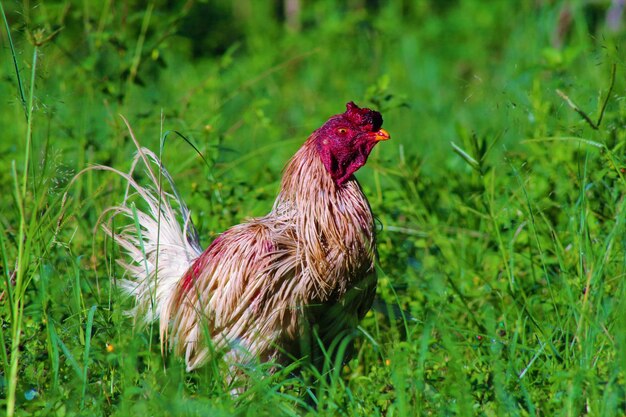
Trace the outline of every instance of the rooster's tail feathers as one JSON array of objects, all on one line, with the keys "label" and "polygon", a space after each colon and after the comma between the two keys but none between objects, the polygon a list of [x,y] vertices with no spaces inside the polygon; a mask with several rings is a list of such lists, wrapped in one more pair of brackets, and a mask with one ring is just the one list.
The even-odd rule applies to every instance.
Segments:
[{"label": "rooster's tail feathers", "polygon": [[[150,150],[140,147],[129,126],[129,132],[138,150],[128,174],[106,166],[97,166],[93,168],[115,172],[127,181],[127,190],[123,201],[120,205],[107,209],[102,215],[108,214],[108,221],[100,222],[105,232],[127,252],[129,261],[117,261],[124,268],[126,278],[120,281],[121,288],[136,299],[136,305],[129,313],[136,319],[143,317],[143,322],[147,323],[160,319],[162,337],[167,331],[170,311],[169,306],[176,294],[177,284],[196,259],[202,252],[197,232],[191,220],[189,211],[184,202],[177,193],[172,179],[158,157]],[[139,161],[143,163],[152,185],[148,187],[140,186],[132,175]],[[111,222],[120,215],[126,218],[126,225],[116,231]],[[173,194],[162,191],[162,178],[167,179]],[[172,205],[177,206],[179,214],[173,209]],[[157,176],[153,169],[154,165],[158,171]]]}]

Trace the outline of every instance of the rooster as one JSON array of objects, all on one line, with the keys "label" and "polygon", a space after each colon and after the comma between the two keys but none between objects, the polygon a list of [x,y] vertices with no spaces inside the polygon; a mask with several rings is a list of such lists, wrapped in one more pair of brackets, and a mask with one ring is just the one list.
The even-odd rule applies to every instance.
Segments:
[{"label": "rooster", "polygon": [[[128,254],[128,260],[118,261],[127,272],[120,286],[137,300],[131,315],[147,323],[158,320],[162,347],[168,347],[184,358],[188,371],[198,368],[217,354],[223,355],[230,365],[233,378],[238,374],[237,368],[253,360],[286,364],[305,357],[319,364],[320,356],[319,346],[329,346],[334,339],[348,335],[372,305],[376,287],[375,263],[376,247],[374,220],[369,204],[353,174],[365,164],[371,151],[378,142],[390,139],[388,132],[381,128],[383,120],[379,112],[359,107],[350,101],[344,113],[333,116],[321,127],[314,131],[286,166],[279,193],[269,214],[248,220],[225,231],[214,240],[206,250],[202,250],[188,210],[176,191],[172,179],[155,154],[139,145],[131,133],[139,151],[130,173],[126,174],[107,167],[99,167],[117,172],[124,177],[146,209],[142,211],[132,203],[129,192],[121,205],[109,209],[110,219],[102,226]],[[140,160],[145,165],[153,187],[141,187],[133,177],[133,170]],[[110,222],[117,214],[130,218],[129,225],[116,232]],[[171,184],[173,194],[162,192],[162,177]]]}]

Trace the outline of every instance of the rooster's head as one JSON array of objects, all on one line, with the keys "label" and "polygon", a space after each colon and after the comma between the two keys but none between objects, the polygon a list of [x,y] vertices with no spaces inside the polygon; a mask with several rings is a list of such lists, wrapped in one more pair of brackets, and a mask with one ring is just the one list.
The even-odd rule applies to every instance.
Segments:
[{"label": "rooster's head", "polygon": [[383,121],[381,113],[365,108],[360,108],[352,102],[348,102],[344,113],[333,116],[320,128],[314,134],[318,153],[326,169],[329,173],[337,186],[340,186],[350,178],[352,174],[365,164],[371,151],[378,142],[390,139],[389,133],[381,128]]}]

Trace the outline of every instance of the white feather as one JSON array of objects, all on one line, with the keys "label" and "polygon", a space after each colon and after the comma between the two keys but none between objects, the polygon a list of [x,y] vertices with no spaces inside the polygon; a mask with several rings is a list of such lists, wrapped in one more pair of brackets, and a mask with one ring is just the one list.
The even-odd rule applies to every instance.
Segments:
[{"label": "white feather", "polygon": [[[129,261],[117,261],[125,270],[125,278],[120,281],[120,286],[124,292],[135,298],[136,306],[129,313],[134,317],[147,323],[161,319],[167,324],[168,319],[164,315],[176,291],[177,284],[196,258],[202,253],[197,232],[191,220],[189,211],[184,202],[177,194],[171,177],[157,156],[149,149],[140,147],[125,119],[131,136],[137,147],[138,151],[128,174],[106,166],[97,166],[93,169],[108,170],[117,173],[127,181],[127,191],[122,203],[105,211],[110,215],[108,221],[101,226],[127,253]],[[132,175],[140,160],[143,164],[152,184],[148,188],[138,184]],[[111,226],[112,219],[120,216],[126,217],[125,225],[118,234]],[[170,185],[173,195],[162,190],[164,180]],[[153,166],[158,170],[158,174],[154,173]],[[173,206],[177,207],[178,211],[173,210]]]}]

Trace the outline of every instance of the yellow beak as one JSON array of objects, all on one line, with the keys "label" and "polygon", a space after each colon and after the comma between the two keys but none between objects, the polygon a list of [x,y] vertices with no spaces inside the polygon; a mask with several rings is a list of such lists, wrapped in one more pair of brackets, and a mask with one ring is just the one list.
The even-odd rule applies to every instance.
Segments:
[{"label": "yellow beak", "polygon": [[384,129],[380,129],[380,130],[374,133],[374,140],[377,141],[383,141],[388,140],[391,138],[389,133]]}]

